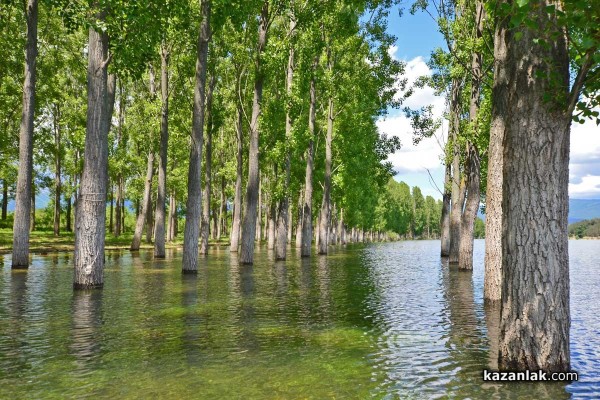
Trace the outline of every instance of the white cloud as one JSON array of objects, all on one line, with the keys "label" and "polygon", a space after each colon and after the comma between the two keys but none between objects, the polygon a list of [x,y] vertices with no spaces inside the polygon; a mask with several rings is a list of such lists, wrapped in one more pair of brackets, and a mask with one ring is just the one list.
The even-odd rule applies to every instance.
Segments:
[{"label": "white cloud", "polygon": [[600,198],[600,176],[587,175],[582,177],[579,183],[569,183],[569,191],[570,197],[575,198]]}]

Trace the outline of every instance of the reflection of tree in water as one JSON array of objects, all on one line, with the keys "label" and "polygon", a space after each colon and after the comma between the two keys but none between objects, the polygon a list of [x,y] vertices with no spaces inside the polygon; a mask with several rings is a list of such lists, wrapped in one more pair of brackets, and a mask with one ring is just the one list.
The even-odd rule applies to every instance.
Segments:
[{"label": "reflection of tree in water", "polygon": [[189,364],[198,365],[201,360],[201,348],[200,341],[201,337],[200,328],[201,318],[194,310],[198,303],[198,276],[195,274],[182,274],[182,298],[183,316],[184,332],[182,337],[185,356]]},{"label": "reflection of tree in water", "polygon": [[273,263],[272,270],[274,287],[272,291],[274,294],[275,300],[276,314],[278,318],[278,322],[282,324],[289,323],[290,317],[289,297],[288,272],[287,263],[284,261],[276,261]]},{"label": "reflection of tree in water", "polygon": [[72,318],[71,341],[70,349],[72,354],[75,358],[76,364],[81,370],[88,371],[95,369],[102,349],[101,340],[101,327],[103,322],[102,311],[102,306],[103,290],[78,290],[73,292],[72,303]]},{"label": "reflection of tree in water", "polygon": [[332,316],[332,303],[330,285],[330,266],[327,257],[321,255],[318,259],[318,267],[317,271],[319,294],[319,308],[321,319],[321,326],[324,327],[331,322]]},{"label": "reflection of tree in water", "polygon": [[27,283],[28,279],[28,269],[12,269],[10,276],[10,292],[7,299],[6,308],[8,312],[8,318],[2,318],[3,314],[0,308],[0,371],[9,372],[12,370],[19,371],[29,368],[26,351],[28,344],[25,340],[24,318],[27,308],[26,300],[28,287]]}]

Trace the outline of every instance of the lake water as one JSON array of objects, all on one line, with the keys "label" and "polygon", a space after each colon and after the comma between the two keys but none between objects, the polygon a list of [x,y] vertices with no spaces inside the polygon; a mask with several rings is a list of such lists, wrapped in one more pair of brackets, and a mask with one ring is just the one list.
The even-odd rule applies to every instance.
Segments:
[{"label": "lake water", "polygon": [[580,373],[579,383],[495,384],[482,382],[482,370],[495,366],[494,348],[497,344],[499,309],[486,309],[483,304],[483,241],[476,241],[474,272],[460,272],[440,263],[438,241],[411,241],[332,248],[330,256],[299,259],[294,251],[287,262],[274,262],[272,254],[261,247],[253,266],[241,266],[226,248],[210,250],[209,258],[202,258],[198,276],[181,276],[181,251],[172,250],[165,260],[153,261],[151,252],[107,252],[104,289],[100,292],[72,292],[72,254],[35,255],[29,271],[11,271],[9,255],[0,258],[0,338],[0,399],[35,398],[87,398],[260,399],[442,398],[537,399],[600,397],[600,241],[574,241],[570,242],[572,327],[571,334],[572,368]]}]

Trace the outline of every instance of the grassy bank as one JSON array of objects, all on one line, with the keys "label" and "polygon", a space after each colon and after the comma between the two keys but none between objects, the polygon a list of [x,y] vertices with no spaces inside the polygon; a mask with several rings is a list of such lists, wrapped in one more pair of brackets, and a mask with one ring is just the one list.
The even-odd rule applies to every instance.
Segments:
[{"label": "grassy bank", "polygon": [[[59,251],[72,251],[74,248],[74,232],[67,232],[61,233],[60,236],[54,236],[52,231],[35,231],[30,234],[30,252],[35,253],[41,253]],[[133,237],[133,233],[125,233],[117,237],[111,234],[106,234],[106,250],[123,249],[129,249]],[[0,229],[0,254],[10,253],[12,250],[13,234],[11,229]],[[183,243],[183,234],[176,240],[166,244],[166,248],[175,248],[182,247]],[[208,244],[215,245],[228,245],[228,238],[223,238],[219,241],[210,240]],[[154,245],[143,240],[140,249],[152,249]]]}]

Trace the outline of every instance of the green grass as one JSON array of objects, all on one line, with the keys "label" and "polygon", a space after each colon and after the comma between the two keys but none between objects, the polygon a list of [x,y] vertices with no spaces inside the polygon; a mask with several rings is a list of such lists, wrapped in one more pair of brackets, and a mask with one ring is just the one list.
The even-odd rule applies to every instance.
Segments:
[{"label": "green grass", "polygon": [[[30,251],[34,253],[39,253],[57,251],[71,251],[74,247],[74,232],[63,232],[58,236],[54,236],[53,231],[35,231],[30,233]],[[107,250],[116,249],[128,249],[132,241],[133,233],[127,232],[117,237],[111,234],[105,236],[105,245]],[[10,253],[12,249],[13,237],[12,229],[4,228],[0,228],[0,253]],[[177,248],[182,246],[183,242],[183,233],[180,233],[178,238],[174,241],[166,244],[166,248]],[[223,238],[218,241],[210,240],[208,244],[215,245],[225,245],[229,242],[227,238]],[[153,249],[153,244],[144,242],[145,237],[144,235],[140,249]]]}]

